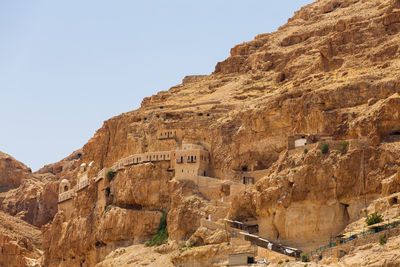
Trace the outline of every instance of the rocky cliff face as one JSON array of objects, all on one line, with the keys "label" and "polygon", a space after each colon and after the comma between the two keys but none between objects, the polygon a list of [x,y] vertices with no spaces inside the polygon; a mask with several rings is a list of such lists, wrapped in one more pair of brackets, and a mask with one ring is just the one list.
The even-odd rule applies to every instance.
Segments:
[{"label": "rocky cliff face", "polygon": [[0,161],[2,168],[0,172],[2,183],[2,192],[0,192],[0,209],[12,215],[20,218],[31,224],[39,227],[51,221],[54,216],[57,212],[58,186],[60,177],[66,177],[72,175],[76,175],[78,159],[82,153],[79,151],[75,151],[73,154],[57,163],[46,166],[34,173],[27,167],[10,156],[2,153]]},{"label": "rocky cliff face", "polygon": [[19,162],[10,156],[0,152],[0,179],[1,183],[0,202],[0,209],[12,215],[20,218],[28,222],[37,226],[40,226],[48,222],[54,215],[57,212],[55,202],[57,196],[53,186],[50,182],[52,177],[48,175],[36,175],[32,173],[30,168]]},{"label": "rocky cliff face", "polygon": [[266,178],[260,180],[256,186],[236,197],[232,205],[231,216],[235,219],[250,217],[258,218],[260,232],[266,239],[279,240],[284,243],[307,250],[318,247],[327,242],[331,236],[336,236],[350,223],[363,218],[366,210],[372,201],[398,191],[398,178],[397,174],[399,163],[396,156],[400,151],[397,147],[391,144],[384,143],[377,147],[370,146],[364,149],[358,142],[350,143],[348,150],[344,153],[332,146],[327,154],[323,154],[319,146],[309,147],[306,154],[302,148],[282,154],[280,160],[271,167]]},{"label": "rocky cliff face", "polygon": [[0,266],[12,266],[31,267],[35,266],[36,267],[41,266],[40,259],[42,252],[38,248],[41,243],[41,234],[40,230],[19,219],[13,217],[0,211]]},{"label": "rocky cliff face", "polygon": [[[254,40],[234,47],[229,58],[217,64],[213,75],[186,77],[182,84],[143,100],[141,108],[110,119],[83,148],[81,162],[94,162],[88,176],[94,177],[98,171],[131,154],[153,151],[168,151],[182,143],[202,143],[210,150],[212,170],[210,176],[238,182],[243,173],[262,170],[266,171],[264,178],[234,200],[229,217],[236,219],[254,217],[258,219],[260,235],[302,248],[310,248],[323,244],[332,235],[341,231],[351,222],[360,218],[366,205],[383,194],[385,190],[396,191],[395,183],[383,186],[382,181],[394,175],[400,163],[396,158],[397,147],[388,141],[400,131],[399,104],[399,48],[400,14],[398,1],[335,1],[321,0],[305,7],[276,32],[257,36]],[[114,207],[111,211],[117,214],[156,210],[164,212],[170,209],[168,220],[171,240],[187,240],[199,226],[200,219],[209,213],[209,203],[200,197],[185,195],[181,186],[175,186],[168,180],[173,176],[166,171],[167,167],[157,163],[132,167],[119,174],[110,186],[114,198],[108,203]],[[329,154],[322,154],[319,147],[310,148],[309,153],[287,151],[287,136],[298,133],[324,133],[336,140],[367,138],[368,142],[365,148],[354,143],[344,155],[333,145]],[[178,129],[182,131],[181,137],[171,140],[158,140],[155,135],[159,129]],[[117,240],[107,242],[97,236],[82,254],[100,250],[95,247],[96,242],[104,243],[108,249],[117,246]],[[94,216],[100,221],[103,215],[92,212],[96,209],[94,195],[87,200],[92,209],[87,209],[85,220]],[[92,238],[105,229],[100,222],[94,229],[83,233]],[[49,233],[61,232],[61,223],[52,225]],[[67,233],[63,238],[64,244],[71,244],[72,240]],[[365,158],[365,170],[360,169],[361,157]],[[134,243],[136,236],[130,235],[128,243]],[[68,225],[78,225],[74,218]],[[50,242],[49,252],[56,245]]]},{"label": "rocky cliff face", "polygon": [[[44,266],[92,266],[106,258],[112,262],[110,252],[121,246],[135,245],[148,239],[157,231],[161,214],[168,211],[169,248],[165,252],[175,251],[187,240],[207,246],[177,254],[169,259],[176,264],[200,263],[218,250],[228,252],[234,251],[217,244],[226,241],[221,232],[200,227],[202,219],[209,216],[218,220],[226,216],[238,220],[253,218],[258,222],[260,236],[307,250],[325,244],[330,237],[340,232],[350,223],[362,219],[366,210],[383,212],[394,205],[389,203],[376,205],[376,201],[399,191],[398,176],[400,145],[400,95],[399,57],[400,5],[398,0],[365,1],[357,0],[320,0],[303,8],[276,32],[257,36],[254,40],[232,48],[230,57],[216,65],[215,72],[211,75],[186,77],[181,84],[143,100],[140,108],[105,121],[103,126],[82,149],[61,162],[47,166],[38,172],[40,187],[36,194],[55,207],[59,181],[67,179],[76,187],[81,176],[80,166],[91,166],[87,170],[89,186],[78,192],[69,205],[68,212],[58,211],[52,223],[44,226]],[[172,170],[166,162],[155,162],[129,166],[119,171],[112,180],[103,179],[101,184],[93,180],[103,168],[111,168],[115,162],[132,154],[173,150],[183,143],[201,143],[210,153],[210,170],[208,176],[233,183],[242,181],[243,176],[254,176],[257,183],[231,199],[225,198],[223,206],[218,207],[203,194],[201,188],[192,183],[176,181]],[[288,136],[295,134],[323,134],[330,137],[327,152],[322,152],[320,143],[288,151]],[[181,133],[173,139],[157,139],[157,130],[178,129]],[[27,199],[9,198],[1,205],[16,207]],[[41,226],[54,212],[53,208],[46,219],[33,219],[29,221]],[[348,141],[348,147],[342,148],[344,139]],[[223,261],[207,259],[209,264]],[[39,216],[30,215],[25,218],[44,218]],[[218,197],[226,197],[222,189]],[[17,209],[11,214],[17,214],[22,209]]]},{"label": "rocky cliff face", "polygon": [[4,153],[0,152],[0,193],[8,191],[8,190],[16,188],[22,184],[23,180],[31,177],[31,171],[28,167],[12,158],[12,157]]}]

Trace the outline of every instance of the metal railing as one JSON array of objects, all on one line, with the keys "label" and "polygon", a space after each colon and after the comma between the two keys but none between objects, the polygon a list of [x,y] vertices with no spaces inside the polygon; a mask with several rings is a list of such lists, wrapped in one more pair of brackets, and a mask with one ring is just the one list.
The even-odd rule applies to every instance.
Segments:
[{"label": "metal railing", "polygon": [[317,255],[321,254],[324,251],[331,248],[337,247],[343,244],[350,242],[355,239],[378,233],[382,231],[389,230],[397,227],[400,225],[400,221],[399,220],[393,221],[394,219],[398,219],[397,217],[392,219],[391,223],[389,219],[387,223],[384,222],[375,224],[376,225],[370,225],[367,229],[362,231],[354,232],[354,234],[348,233],[348,237],[332,242],[324,246],[318,248],[308,253],[310,256]]}]

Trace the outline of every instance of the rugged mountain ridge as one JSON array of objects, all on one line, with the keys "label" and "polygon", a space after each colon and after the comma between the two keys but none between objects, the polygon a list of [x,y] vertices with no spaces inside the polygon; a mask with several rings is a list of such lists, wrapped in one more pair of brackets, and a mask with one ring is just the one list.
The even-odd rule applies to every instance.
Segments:
[{"label": "rugged mountain ridge", "polygon": [[[246,249],[246,244],[234,245],[225,243],[229,238],[223,230],[205,227],[224,219],[243,220],[249,218],[257,219],[260,236],[308,251],[326,243],[332,235],[338,234],[353,223],[363,221],[364,213],[377,211],[392,216],[400,215],[398,204],[392,201],[399,193],[400,139],[396,138],[400,130],[400,59],[399,41],[400,23],[400,0],[365,1],[357,0],[320,0],[303,8],[274,33],[258,35],[253,41],[241,44],[231,49],[231,56],[216,65],[213,75],[187,76],[181,84],[144,99],[140,108],[107,120],[82,149],[61,162],[47,166],[35,174],[40,176],[39,182],[54,195],[62,179],[67,179],[75,189],[84,173],[89,179],[89,185],[75,196],[68,212],[58,211],[51,224],[43,225],[44,266],[112,266],[114,257],[134,266],[142,256],[117,248],[144,243],[157,231],[162,214],[168,212],[167,224],[169,235],[169,243],[151,252],[155,259],[167,254],[169,264],[188,266],[225,265],[228,254]],[[105,183],[106,194],[95,180],[100,170],[113,168],[116,162],[133,154],[172,150],[185,144],[201,143],[210,153],[208,176],[231,183],[241,183],[243,176],[253,176],[256,182],[235,195],[226,194],[224,184],[218,187],[215,199],[211,201],[196,182],[176,180],[167,162],[152,162],[124,167]],[[305,135],[316,134],[330,137],[328,153],[321,153],[321,143],[295,149],[288,149],[288,137],[296,134]],[[159,130],[180,130],[180,135],[169,139],[158,139]],[[361,266],[384,263],[356,258]],[[355,266],[350,254],[340,265]],[[182,244],[199,246],[193,249],[182,249]],[[342,141],[349,142],[345,150],[340,148]],[[207,225],[203,222],[205,217],[214,218]],[[45,203],[55,206],[55,197]],[[47,220],[39,220],[41,226]]]},{"label": "rugged mountain ridge", "polygon": [[[209,176],[236,181],[244,171],[266,171],[264,177],[248,190],[234,200],[229,215],[233,220],[253,216],[257,218],[264,237],[281,240],[290,245],[306,249],[321,245],[333,234],[339,233],[347,224],[359,219],[366,196],[369,203],[382,195],[381,181],[397,173],[396,148],[381,143],[399,128],[398,108],[399,98],[399,53],[397,44],[400,21],[397,1],[317,1],[301,10],[276,32],[257,36],[255,40],[233,47],[230,58],[217,64],[213,75],[186,77],[182,84],[143,100],[141,108],[110,119],[83,148],[81,162],[94,162],[88,176],[95,176],[103,167],[110,167],[120,159],[136,153],[170,150],[181,142],[191,143],[202,142],[210,151],[212,170]],[[198,197],[180,183],[167,181],[172,177],[161,164],[148,164],[144,166],[134,166],[117,175],[110,188],[114,193],[115,218],[129,206],[136,210],[148,210],[169,211],[168,226],[171,242],[187,241],[200,225],[200,219],[209,213],[210,205],[202,196]],[[346,155],[333,151],[327,156],[321,156],[318,147],[306,154],[287,154],[287,136],[298,133],[324,133],[338,140],[365,138],[369,140],[365,156],[367,160],[367,189],[360,189],[360,160],[362,149],[352,145]],[[118,240],[103,240],[98,234],[84,249],[69,254],[81,254],[87,262],[87,254],[103,255],[117,246]],[[182,131],[182,140],[159,140],[155,137],[159,129],[178,129]],[[73,219],[67,223],[73,230],[80,222]],[[299,224],[304,226],[301,231],[285,230]],[[49,230],[52,235],[60,230],[55,223]],[[74,246],[69,240],[67,231],[62,242]],[[103,248],[95,248],[96,241],[107,245]],[[397,190],[395,184],[391,182],[390,192]],[[136,239],[131,235],[129,243],[134,244]],[[387,160],[376,166],[382,156]],[[85,216],[101,216],[85,212]],[[56,244],[49,243],[49,250]],[[331,170],[322,167],[331,165]],[[306,210],[309,218],[303,217]],[[98,231],[103,231],[100,223]]]}]

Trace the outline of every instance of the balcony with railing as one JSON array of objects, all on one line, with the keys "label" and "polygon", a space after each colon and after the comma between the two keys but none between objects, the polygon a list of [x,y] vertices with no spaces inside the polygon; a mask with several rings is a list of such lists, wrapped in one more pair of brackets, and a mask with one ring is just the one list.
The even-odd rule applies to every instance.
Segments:
[{"label": "balcony with railing", "polygon": [[98,173],[97,177],[95,178],[95,182],[97,182],[104,178],[105,178],[106,174],[106,170],[105,168],[100,171]]},{"label": "balcony with railing", "polygon": [[70,190],[59,194],[58,202],[60,203],[70,199],[74,196],[74,190]]},{"label": "balcony with railing", "polygon": [[78,184],[77,185],[76,189],[75,191],[77,192],[85,188],[89,185],[89,181],[90,180],[86,179],[82,181]]}]

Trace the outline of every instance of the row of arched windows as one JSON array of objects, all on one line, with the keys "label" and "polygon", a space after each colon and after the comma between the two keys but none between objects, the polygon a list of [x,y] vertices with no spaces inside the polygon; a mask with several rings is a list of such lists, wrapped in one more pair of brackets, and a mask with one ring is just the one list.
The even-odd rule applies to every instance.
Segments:
[{"label": "row of arched windows", "polygon": [[[188,154],[180,155],[178,154],[176,158],[176,162],[179,163],[184,163],[184,161],[185,159],[187,163],[193,163],[197,162],[198,157],[198,153],[197,155],[186,155]],[[207,155],[200,154],[199,157],[200,160],[203,161],[209,161],[209,156],[205,156]]]},{"label": "row of arched windows", "polygon": [[170,154],[154,154],[152,155],[146,155],[146,160],[149,161],[167,160],[171,159],[170,158]]},{"label": "row of arched windows", "polygon": [[176,136],[176,130],[174,131],[170,130],[168,131],[164,131],[160,132],[159,138],[172,138]]}]

